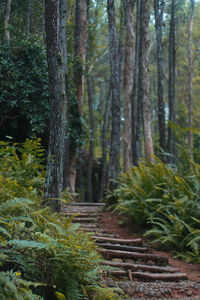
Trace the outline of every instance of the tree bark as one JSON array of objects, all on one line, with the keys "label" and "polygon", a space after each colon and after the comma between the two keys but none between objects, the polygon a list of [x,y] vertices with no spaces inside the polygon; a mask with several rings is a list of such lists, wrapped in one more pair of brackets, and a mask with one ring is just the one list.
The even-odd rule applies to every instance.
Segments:
[{"label": "tree bark", "polygon": [[133,92],[131,104],[132,132],[132,157],[133,165],[138,165],[138,162],[141,155],[141,144],[140,140],[141,130],[141,104],[138,98],[138,86],[139,64],[139,51],[140,21],[140,0],[136,0],[136,27],[135,32],[136,30],[135,49],[134,65],[133,84]]},{"label": "tree bark", "polygon": [[63,70],[65,74],[66,77],[67,75],[67,36],[66,31],[67,13],[67,0],[60,0],[59,7],[59,18],[60,16],[59,25],[59,35],[60,43],[63,59]]},{"label": "tree bark", "polygon": [[50,95],[50,105],[51,109],[50,118],[50,130],[47,165],[45,188],[45,199],[52,199],[46,202],[53,210],[58,211],[60,210],[60,202],[57,198],[62,198],[63,178],[63,162],[64,144],[65,136],[66,114],[66,103],[65,82],[65,78],[63,70],[63,59],[59,37],[59,1],[49,0],[45,0],[46,33],[47,56],[49,77]]},{"label": "tree bark", "polygon": [[131,102],[133,91],[133,85],[134,59],[134,55],[135,37],[133,29],[133,12],[135,0],[122,0],[124,8],[125,16],[126,37],[125,48],[125,52],[124,75],[124,112],[124,116],[123,139],[123,168],[126,173],[130,167],[132,163],[131,140],[132,133],[131,130]]},{"label": "tree bark", "polygon": [[82,116],[83,107],[84,89],[84,75],[86,59],[87,49],[87,32],[88,34],[87,25],[87,0],[76,0],[75,21],[75,28],[74,43],[75,65],[74,74],[74,78],[76,85],[76,93],[78,101],[80,115]]},{"label": "tree bark", "polygon": [[103,118],[102,137],[102,158],[101,177],[100,186],[99,199],[102,199],[104,195],[104,193],[106,186],[106,180],[108,176],[107,171],[107,154],[108,142],[107,133],[109,128],[110,118],[109,120],[110,113],[111,95],[111,86],[109,86],[109,89],[108,94],[106,98],[105,109]]},{"label": "tree bark", "polygon": [[151,105],[149,93],[149,77],[148,58],[149,40],[148,36],[149,14],[149,5],[147,0],[141,0],[140,9],[140,27],[139,50],[139,67],[138,82],[139,86],[138,91],[138,102],[141,101],[142,107],[143,126],[144,130],[144,141],[145,157],[149,162],[154,163],[154,156],[152,136],[151,127]]},{"label": "tree bark", "polygon": [[191,160],[193,157],[193,135],[192,131],[193,119],[193,93],[192,89],[193,69],[193,53],[192,49],[193,37],[193,26],[194,14],[195,4],[195,0],[190,0],[190,12],[188,28],[188,75],[188,125],[189,129],[188,138],[188,145],[189,153]]},{"label": "tree bark", "polygon": [[[107,0],[108,21],[109,37],[110,60],[111,70],[111,82],[112,104],[112,109],[111,107],[112,114],[112,118],[111,141],[110,158],[109,171],[109,179],[114,180],[118,177],[119,171],[120,146],[120,71],[118,44],[117,34],[115,22],[115,5],[114,0]],[[109,187],[112,189],[114,184],[112,180]]]},{"label": "tree bark", "polygon": [[[171,5],[171,16],[170,23],[169,44],[169,74],[168,85],[169,111],[169,115],[168,136],[168,152],[173,155],[175,154],[175,144],[174,135],[172,127],[172,124],[175,123],[175,82],[176,78],[175,73],[176,55],[175,44],[175,7],[176,9],[175,2],[177,0],[172,0]],[[170,158],[171,163],[175,159]]]},{"label": "tree bark", "polygon": [[94,91],[92,87],[93,85],[91,78],[89,73],[87,73],[87,83],[88,99],[89,117],[90,129],[90,133],[89,140],[90,138],[89,147],[89,152],[88,165],[87,184],[87,188],[88,202],[92,202],[93,201],[93,197],[92,178],[93,163],[94,149],[94,130],[95,126],[93,109],[93,99]]},{"label": "tree bark", "polygon": [[27,34],[29,34],[33,32],[33,12],[34,0],[30,0],[28,1],[27,16]]},{"label": "tree bark", "polygon": [[163,33],[163,17],[165,2],[164,0],[154,0],[154,4],[155,26],[156,36],[157,58],[157,88],[158,110],[158,116],[159,138],[159,144],[160,148],[164,151],[166,151],[166,141],[165,116],[164,97],[164,93],[163,82],[164,78],[163,63],[163,39],[162,41]]},{"label": "tree bark", "polygon": [[4,28],[5,38],[8,43],[10,42],[10,35],[9,26],[10,14],[12,2],[12,0],[7,0],[5,9],[4,22]]},{"label": "tree bark", "polygon": [[[87,48],[87,0],[76,0],[75,13],[75,21],[74,44],[74,80],[76,88],[76,93],[78,108],[78,113],[76,117],[77,118],[81,119],[83,115],[83,109],[84,87],[84,77],[86,60]],[[77,173],[76,168],[77,166],[78,152],[80,153],[80,145],[75,144],[69,146],[70,155],[69,164],[70,164],[69,168],[70,172],[69,173],[70,191],[74,193],[75,191],[76,179]],[[80,123],[81,125],[81,120]]]}]

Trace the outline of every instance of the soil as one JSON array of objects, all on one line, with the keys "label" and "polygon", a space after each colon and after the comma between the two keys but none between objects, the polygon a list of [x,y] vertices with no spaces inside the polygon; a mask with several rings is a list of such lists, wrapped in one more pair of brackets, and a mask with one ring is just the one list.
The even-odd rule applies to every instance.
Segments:
[{"label": "soil", "polygon": [[[113,233],[113,234],[117,234],[120,235],[120,238],[141,238],[142,234],[138,232],[138,230],[131,225],[120,225],[119,223],[120,217],[109,212],[104,212],[100,222],[102,228],[107,229]],[[165,256],[169,258],[169,262],[172,267],[178,268],[181,272],[186,273],[187,273],[188,277],[189,280],[192,281],[200,283],[200,264],[196,264],[188,263],[174,258],[172,254],[168,252],[154,250],[153,248],[153,253],[154,253],[161,256]]]}]

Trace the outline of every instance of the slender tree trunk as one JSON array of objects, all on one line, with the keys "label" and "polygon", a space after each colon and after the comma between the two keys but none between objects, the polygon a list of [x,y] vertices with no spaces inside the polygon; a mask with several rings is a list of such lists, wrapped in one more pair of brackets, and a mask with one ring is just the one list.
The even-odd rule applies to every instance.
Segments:
[{"label": "slender tree trunk", "polygon": [[[111,76],[111,82],[112,104],[112,109],[111,107],[112,114],[112,118],[111,141],[110,160],[109,169],[109,180],[115,180],[119,173],[119,169],[120,147],[120,71],[118,51],[118,43],[116,27],[115,22],[115,7],[114,0],[107,0],[108,19],[109,27],[109,44],[110,54]],[[114,186],[112,182],[110,187]]]},{"label": "slender tree trunk", "polygon": [[59,23],[59,35],[60,43],[63,59],[63,70],[65,74],[66,77],[67,75],[67,38],[66,31],[67,13],[67,0],[60,0],[59,9],[59,14],[60,18]]},{"label": "slender tree trunk", "polygon": [[166,137],[165,120],[165,116],[164,97],[164,93],[163,82],[164,78],[163,63],[163,43],[162,39],[163,35],[163,17],[165,2],[164,0],[154,0],[154,4],[155,24],[156,37],[157,57],[157,88],[158,110],[158,116],[159,138],[159,145],[161,149],[165,151],[166,149]]},{"label": "slender tree trunk", "polygon": [[152,136],[151,127],[151,105],[149,93],[149,76],[148,59],[149,39],[148,34],[149,26],[149,5],[148,0],[141,0],[140,11],[140,32],[139,55],[139,79],[138,98],[141,101],[142,107],[143,126],[144,130],[144,141],[145,157],[149,162],[154,163],[154,156]]},{"label": "slender tree trunk", "polygon": [[109,86],[108,96],[107,94],[106,100],[104,114],[103,120],[102,135],[102,162],[101,175],[100,190],[99,195],[99,199],[102,199],[104,195],[105,189],[107,184],[106,179],[108,178],[107,169],[107,155],[108,141],[107,134],[109,129],[110,113],[110,106],[112,98],[111,91],[111,83]]},{"label": "slender tree trunk", "polygon": [[[192,89],[193,69],[193,53],[192,49],[193,35],[193,26],[194,14],[195,4],[195,0],[190,0],[190,11],[188,34],[188,72],[189,70],[188,77],[188,127],[191,129],[192,129],[193,121],[193,97]],[[192,131],[193,130],[189,130],[188,137],[188,143],[189,153],[192,160],[193,157],[193,135]]]},{"label": "slender tree trunk", "polygon": [[[75,22],[74,45],[74,55],[75,59],[74,74],[74,80],[76,87],[76,95],[78,103],[78,112],[80,120],[81,120],[83,113],[83,109],[84,87],[84,77],[86,60],[87,46],[87,0],[76,0],[75,17]],[[80,154],[79,144],[74,147],[70,147],[70,167],[69,165],[70,172],[69,176],[70,186],[70,191],[75,193],[76,175],[76,171],[78,151]]]},{"label": "slender tree trunk", "polygon": [[27,14],[27,34],[29,34],[33,32],[33,10],[34,0],[30,0],[28,1]]},{"label": "slender tree trunk", "polygon": [[136,6],[137,10],[136,17],[136,27],[135,32],[136,30],[135,51],[134,64],[133,85],[133,92],[131,104],[132,130],[132,160],[134,165],[137,165],[140,157],[141,155],[140,134],[141,136],[141,104],[138,98],[138,86],[139,64],[139,51],[140,21],[140,0],[136,0]]},{"label": "slender tree trunk", "polygon": [[10,36],[9,25],[10,15],[12,0],[7,0],[6,3],[5,13],[4,18],[4,28],[5,38],[7,42],[10,42]]},{"label": "slender tree trunk", "polygon": [[46,31],[46,36],[47,54],[49,78],[50,94],[50,104],[51,108],[50,121],[50,131],[47,166],[45,189],[45,199],[51,199],[46,203],[58,212],[60,209],[60,201],[57,199],[62,197],[63,179],[63,158],[65,134],[66,114],[66,104],[65,83],[65,79],[63,69],[63,58],[59,38],[59,1],[49,0],[45,0]]},{"label": "slender tree trunk", "polygon": [[131,134],[132,136],[131,127],[131,100],[133,92],[133,85],[134,59],[134,55],[135,37],[133,29],[133,12],[135,0],[123,0],[123,3],[125,15],[126,38],[125,51],[124,77],[124,92],[125,96],[124,103],[124,117],[123,140],[123,167],[125,172],[127,172],[131,165],[132,160],[131,145]]},{"label": "slender tree trunk", "polygon": [[93,83],[90,77],[90,74],[87,74],[87,81],[88,99],[89,116],[90,130],[90,135],[89,150],[88,167],[87,186],[88,191],[87,192],[88,197],[88,201],[91,202],[93,201],[93,197],[92,180],[93,161],[94,151],[94,129],[95,125],[94,121],[93,104],[94,91],[92,87],[93,87]]},{"label": "slender tree trunk", "polygon": [[[176,122],[175,121],[175,82],[176,78],[175,73],[175,62],[176,58],[175,47],[175,1],[177,0],[172,0],[171,5],[171,18],[170,23],[169,44],[169,72],[168,87],[169,107],[169,115],[168,136],[168,152],[172,154],[173,156],[175,153],[175,143],[173,130],[171,125]],[[169,158],[172,162],[174,159]]]},{"label": "slender tree trunk", "polygon": [[81,116],[82,114],[83,109],[84,87],[84,76],[86,59],[87,47],[87,32],[88,34],[87,25],[87,0],[76,0],[75,22],[75,30],[74,43],[75,63],[74,78],[76,85],[76,92],[79,105],[79,110]]}]

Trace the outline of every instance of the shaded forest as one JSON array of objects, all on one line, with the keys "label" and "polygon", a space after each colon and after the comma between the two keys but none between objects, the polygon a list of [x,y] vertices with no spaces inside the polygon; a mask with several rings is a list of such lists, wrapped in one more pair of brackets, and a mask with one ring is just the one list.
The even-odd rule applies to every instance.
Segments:
[{"label": "shaded forest", "polygon": [[[200,11],[200,2],[196,0],[74,0],[0,0],[0,186],[0,217],[0,236],[2,240],[0,259],[0,282],[6,279],[7,270],[16,286],[25,285],[31,299],[51,299],[54,292],[56,299],[61,299],[54,289],[54,285],[58,286],[57,292],[63,293],[69,300],[82,299],[83,293],[81,286],[89,286],[91,271],[96,267],[99,257],[89,237],[82,232],[85,243],[81,243],[77,229],[69,221],[59,220],[58,215],[62,210],[62,201],[75,201],[95,203],[102,201],[109,205],[124,218],[124,222],[134,222],[155,244],[178,253],[179,257],[188,261],[200,262],[200,209],[200,104],[199,100],[200,82],[200,33],[199,29]],[[59,275],[63,261],[72,281],[66,276],[61,284]],[[51,269],[50,260],[54,257],[55,275],[46,277],[42,270],[45,265],[46,273]],[[31,251],[30,259],[33,270],[26,269],[27,251]],[[26,284],[15,274],[15,270],[25,274]],[[87,287],[85,293],[89,299],[101,299],[91,297],[91,288]],[[87,268],[77,267],[76,260],[81,264],[82,258]],[[8,251],[10,247],[16,250],[16,258]],[[69,296],[72,290],[80,295]],[[32,295],[36,291],[42,298]],[[70,254],[66,252],[68,248],[73,249]],[[7,298],[5,290],[1,297]],[[30,288],[32,279],[34,288]],[[87,246],[91,253],[86,253]]]}]

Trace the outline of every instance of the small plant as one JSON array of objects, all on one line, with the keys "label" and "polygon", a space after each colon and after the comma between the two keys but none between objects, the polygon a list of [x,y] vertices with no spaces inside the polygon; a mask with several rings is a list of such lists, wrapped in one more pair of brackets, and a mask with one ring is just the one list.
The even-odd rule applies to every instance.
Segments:
[{"label": "small plant", "polygon": [[133,167],[130,172],[121,174],[118,182],[118,186],[112,195],[117,201],[114,210],[125,216],[125,218],[131,219],[139,226],[147,231],[145,235],[153,237],[153,243],[162,245],[165,249],[177,251],[180,257],[182,252],[192,259],[198,261],[200,254],[200,241],[199,237],[200,223],[196,221],[200,219],[200,166],[192,161],[186,162],[190,166],[188,172],[184,171],[182,176],[182,168],[173,168],[157,160],[155,164],[151,164],[145,161],[140,163],[138,167]]}]

